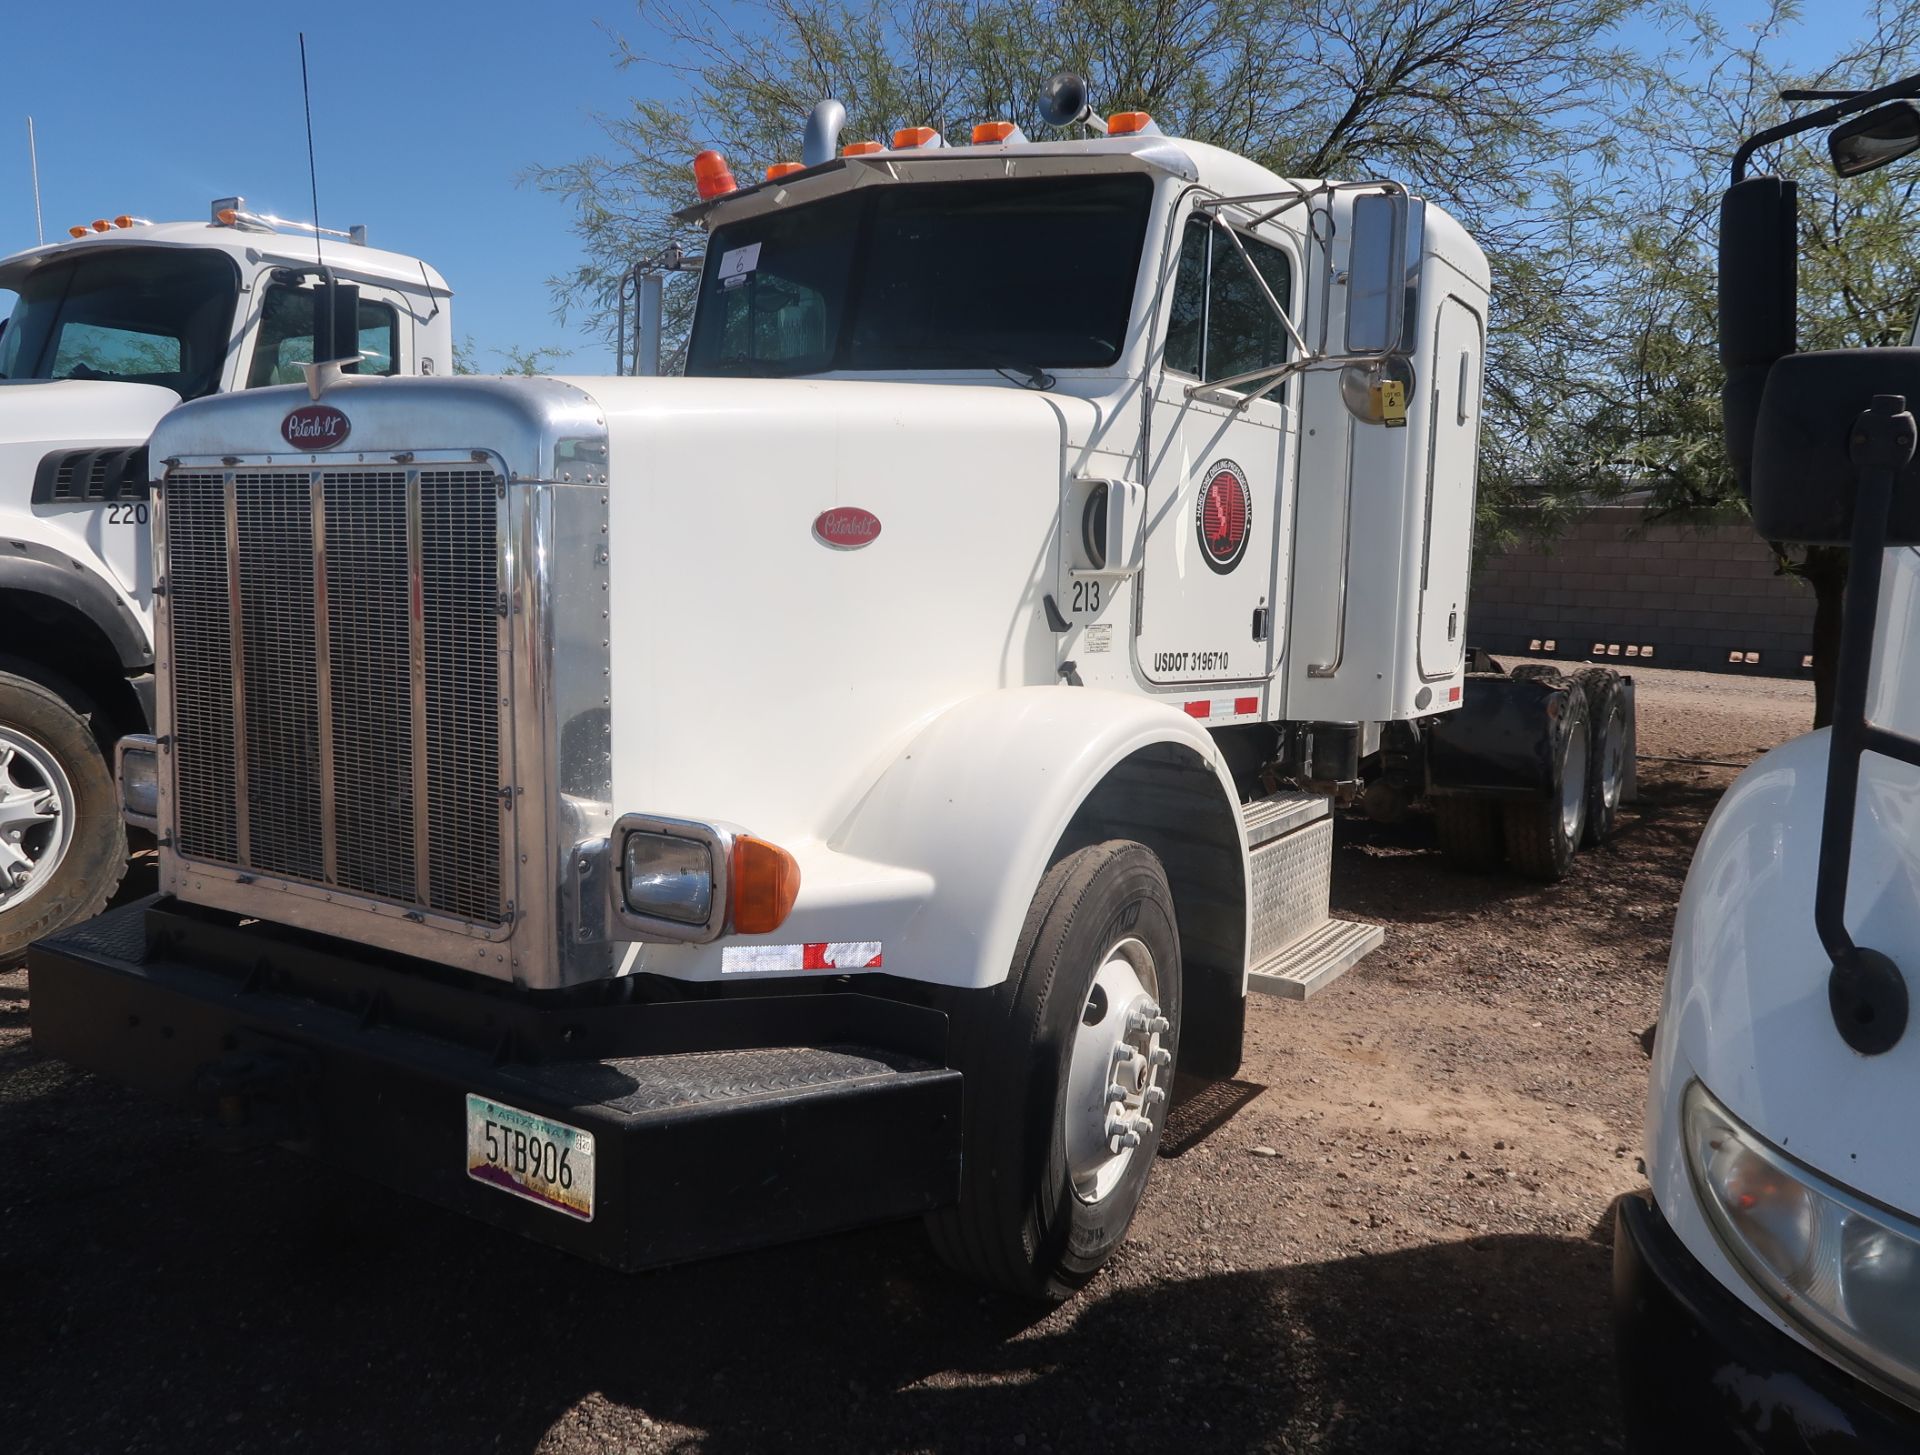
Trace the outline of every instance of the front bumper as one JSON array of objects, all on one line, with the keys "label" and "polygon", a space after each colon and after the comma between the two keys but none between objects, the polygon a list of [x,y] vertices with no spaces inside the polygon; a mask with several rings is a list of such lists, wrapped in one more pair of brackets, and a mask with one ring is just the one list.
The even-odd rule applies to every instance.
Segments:
[{"label": "front bumper", "polygon": [[[946,1018],[940,1012],[865,995],[833,993],[617,1003],[525,995],[386,953],[151,900],[118,909],[39,943],[28,952],[35,1048],[166,1099],[210,1112],[245,1137],[283,1143],[480,1220],[625,1270],[655,1266],[917,1214],[958,1196],[962,1078],[944,1065]],[[472,1093],[594,1134],[598,1164],[594,1217],[587,1223],[505,1193],[467,1175],[466,1096]]]},{"label": "front bumper", "polygon": [[1841,1451],[1862,1455],[1920,1450],[1920,1414],[1864,1384],[1761,1318],[1709,1274],[1678,1239],[1652,1201],[1631,1193],[1616,1202],[1613,1289],[1616,1348],[1630,1444],[1636,1450],[1708,1455],[1723,1451],[1752,1455]]}]

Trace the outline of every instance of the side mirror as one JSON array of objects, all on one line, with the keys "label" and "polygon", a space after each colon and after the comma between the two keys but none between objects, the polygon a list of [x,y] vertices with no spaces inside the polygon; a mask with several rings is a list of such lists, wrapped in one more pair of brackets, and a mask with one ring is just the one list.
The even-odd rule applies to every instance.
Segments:
[{"label": "side mirror", "polygon": [[1770,368],[1797,349],[1797,186],[1789,179],[1757,176],[1735,184],[1724,194],[1721,207],[1718,285],[1719,353],[1726,374],[1723,386],[1723,425],[1727,452],[1743,491],[1751,497],[1755,431]]},{"label": "side mirror", "polygon": [[358,316],[359,292],[357,285],[338,282],[328,274],[314,290],[315,316],[313,354],[315,363],[340,362],[357,364],[360,360]]},{"label": "side mirror", "polygon": [[1396,346],[1404,334],[1410,204],[1404,192],[1360,194],[1354,199],[1347,271],[1346,351],[1350,354],[1382,353]]},{"label": "side mirror", "polygon": [[[1848,545],[1851,540],[1858,479],[1850,454],[1850,436],[1857,418],[1880,395],[1903,395],[1911,401],[1920,400],[1920,348],[1862,348],[1798,353],[1777,360],[1767,374],[1758,405],[1751,473],[1751,509],[1756,530],[1766,539],[1825,545]],[[1889,512],[1886,545],[1920,545],[1920,459],[1901,472]]]},{"label": "side mirror", "polygon": [[1876,169],[1920,149],[1920,106],[1911,100],[1902,99],[1891,102],[1850,120],[1835,128],[1828,136],[1829,154],[1835,171],[1842,177],[1858,176]]}]

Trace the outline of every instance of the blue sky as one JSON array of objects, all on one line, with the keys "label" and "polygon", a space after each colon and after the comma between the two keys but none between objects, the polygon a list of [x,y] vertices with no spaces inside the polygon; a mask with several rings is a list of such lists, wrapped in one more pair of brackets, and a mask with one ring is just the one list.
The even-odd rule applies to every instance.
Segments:
[{"label": "blue sky", "polygon": [[649,77],[615,67],[606,26],[632,34],[636,18],[630,0],[466,0],[462,3],[344,0],[314,5],[88,0],[82,3],[7,5],[4,39],[10,61],[0,109],[0,254],[36,241],[25,117],[35,117],[44,220],[50,240],[72,225],[124,213],[159,219],[203,219],[210,199],[239,192],[257,209],[300,219],[310,215],[296,35],[304,28],[312,67],[321,219],[331,227],[365,222],[373,244],[426,257],[453,285],[455,335],[472,335],[482,368],[500,365],[490,348],[557,346],[574,349],[565,369],[601,373],[612,366],[609,347],[555,320],[546,281],[578,258],[564,202],[515,181],[530,163],[571,161],[600,147],[592,112],[619,110]]},{"label": "blue sky", "polygon": [[[556,323],[546,279],[578,260],[565,203],[516,181],[530,164],[571,161],[601,148],[594,112],[618,112],[659,75],[615,66],[609,29],[645,41],[631,0],[336,0],[327,6],[120,0],[26,4],[8,6],[4,38],[10,61],[0,117],[0,254],[35,242],[25,117],[36,118],[46,232],[124,212],[156,219],[203,218],[209,199],[240,192],[257,209],[299,219],[310,215],[296,33],[306,30],[312,67],[321,210],[328,225],[368,224],[371,242],[434,262],[455,287],[455,334],[472,338],[481,368],[498,367],[503,348],[568,347],[567,371],[602,372],[610,367],[610,349],[572,324]],[[1715,0],[1713,8],[1734,24],[1763,12],[1762,0]],[[1629,32],[1643,45],[1660,41],[1644,22]],[[1787,44],[1804,46],[1813,27],[1802,26]]]}]

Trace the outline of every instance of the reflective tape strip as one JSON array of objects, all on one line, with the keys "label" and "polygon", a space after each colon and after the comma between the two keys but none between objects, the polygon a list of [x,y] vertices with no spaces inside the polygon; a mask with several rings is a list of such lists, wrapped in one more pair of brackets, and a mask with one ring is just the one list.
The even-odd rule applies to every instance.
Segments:
[{"label": "reflective tape strip", "polygon": [[875,941],[858,942],[818,942],[784,945],[740,945],[724,947],[722,957],[722,974],[760,974],[811,971],[839,971],[883,968],[882,943]]}]

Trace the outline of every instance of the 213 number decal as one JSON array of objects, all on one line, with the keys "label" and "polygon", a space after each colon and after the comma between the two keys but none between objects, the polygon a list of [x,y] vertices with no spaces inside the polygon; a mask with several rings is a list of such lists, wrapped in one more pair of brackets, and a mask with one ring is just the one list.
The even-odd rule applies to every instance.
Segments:
[{"label": "213 number decal", "polygon": [[1072,609],[1076,614],[1085,613],[1097,614],[1101,608],[1101,597],[1100,582],[1096,580],[1089,581],[1075,580],[1073,584]]}]

